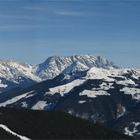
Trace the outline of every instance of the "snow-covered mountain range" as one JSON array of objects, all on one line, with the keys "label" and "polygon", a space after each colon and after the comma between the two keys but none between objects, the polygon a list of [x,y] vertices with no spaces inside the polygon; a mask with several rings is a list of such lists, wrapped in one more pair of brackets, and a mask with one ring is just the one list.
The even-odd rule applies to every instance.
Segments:
[{"label": "snow-covered mountain range", "polygon": [[40,77],[45,80],[47,79],[51,79],[60,74],[61,73],[67,73],[79,71],[84,71],[89,69],[93,67],[103,68],[107,68],[106,69],[111,67],[115,67],[112,62],[111,62],[104,58],[100,57],[101,56],[96,57],[92,55],[76,55],[74,56],[57,56],[49,57],[46,61],[41,64],[38,65],[36,70],[36,74]]},{"label": "snow-covered mountain range", "polygon": [[[19,93],[17,90],[18,94],[14,91],[11,90],[0,95],[0,106],[4,106],[3,107],[12,105],[12,107],[15,103],[22,106],[23,108],[25,104],[28,109],[28,99],[35,98],[37,99],[30,103],[32,104],[29,108],[40,109],[44,110],[42,109],[49,108],[47,107],[54,102],[49,102],[46,97],[49,96],[53,97],[53,96],[57,95],[59,97],[64,97],[75,92],[75,91],[78,87],[80,91],[77,91],[78,96],[82,98],[84,97],[91,98],[96,98],[102,96],[109,96],[113,93],[117,93],[118,96],[120,92],[121,94],[130,96],[133,100],[139,102],[140,100],[140,69],[113,69],[115,68],[106,69],[94,67],[86,71],[73,73],[68,73],[64,74],[62,73],[54,78],[39,83],[29,87],[29,88],[22,89]],[[80,102],[80,100],[76,103],[82,104],[86,102],[86,99],[85,101],[81,100]],[[39,106],[39,101],[41,105],[42,105],[44,101],[44,106],[40,106]],[[39,100],[39,96],[44,100]],[[9,94],[10,92],[10,96],[6,96]],[[39,107],[39,108],[37,108],[37,103]],[[14,94],[11,93],[14,92]]]},{"label": "snow-covered mountain range", "polygon": [[[62,73],[54,78],[47,80],[24,89],[18,90],[14,90],[6,92],[0,95],[0,107],[5,107],[24,108],[36,110],[58,110],[66,112],[71,114],[75,116],[84,118],[94,122],[99,122],[106,126],[106,124],[109,128],[111,123],[111,127],[118,131],[135,137],[140,138],[140,121],[139,117],[140,101],[140,69],[116,69],[112,68],[108,69],[94,67],[90,69],[82,72],[70,73]],[[123,118],[125,118],[122,124],[122,127],[118,126]],[[129,119],[131,115],[135,115],[136,116]],[[137,124],[133,125],[130,124]]]},{"label": "snow-covered mountain range", "polygon": [[8,90],[12,88],[19,87],[28,86],[35,83],[36,82],[40,82],[44,80],[51,79],[60,74],[61,73],[66,73],[79,71],[83,71],[95,66],[96,67],[101,67],[105,68],[114,67],[114,65],[106,59],[98,56],[99,57],[97,57],[90,55],[77,55],[75,56],[54,56],[50,57],[44,62],[40,64],[36,65],[22,64],[14,61],[10,61],[0,60],[0,92],[3,92]]},{"label": "snow-covered mountain range", "polygon": [[[32,85],[16,89],[9,90],[4,93],[0,93],[0,107],[5,107],[24,108],[36,110],[57,110],[66,112],[78,117],[84,118],[94,122],[100,122],[105,126],[125,134],[132,136],[134,136],[139,139],[140,137],[140,114],[139,116],[140,108],[140,69],[132,68],[119,68],[113,65],[113,63],[105,59],[100,57],[96,57],[88,55],[79,56],[61,57],[51,57],[41,64],[35,66],[31,65],[20,64],[13,62],[12,63],[9,70],[9,74],[14,82],[20,77],[24,77],[23,81],[32,81],[38,83],[32,83]],[[7,66],[5,67],[9,67],[10,63],[9,61]],[[4,77],[5,79],[10,81],[8,78]],[[16,75],[12,77],[12,74]],[[6,71],[5,74],[6,77]]]}]

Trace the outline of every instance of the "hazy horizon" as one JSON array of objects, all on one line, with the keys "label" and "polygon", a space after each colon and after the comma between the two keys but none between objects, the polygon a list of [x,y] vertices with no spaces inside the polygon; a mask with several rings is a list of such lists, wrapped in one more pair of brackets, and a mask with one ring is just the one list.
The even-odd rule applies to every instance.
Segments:
[{"label": "hazy horizon", "polygon": [[20,62],[24,62],[32,64],[38,64],[44,61],[50,56],[62,56],[79,55],[88,54],[98,56],[102,56],[112,61],[117,65],[123,67],[140,67],[140,62],[139,64],[140,56],[139,54],[140,50],[140,42],[139,38],[140,34],[140,15],[140,1],[122,0],[117,1],[111,0],[68,0],[31,0],[1,0],[0,3],[0,59],[10,59],[15,60]]}]

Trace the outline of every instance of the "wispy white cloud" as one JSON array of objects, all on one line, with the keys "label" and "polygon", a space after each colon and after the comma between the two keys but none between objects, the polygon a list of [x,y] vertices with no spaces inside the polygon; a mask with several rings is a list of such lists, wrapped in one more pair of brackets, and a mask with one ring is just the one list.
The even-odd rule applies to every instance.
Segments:
[{"label": "wispy white cloud", "polygon": [[0,0],[0,2],[4,2],[2,1],[7,2],[19,2],[21,0]]},{"label": "wispy white cloud", "polygon": [[20,30],[24,30],[29,29],[27,30],[34,29],[38,29],[47,28],[45,26],[37,25],[32,25],[26,24],[28,25],[22,24],[16,24],[18,25],[15,24],[13,25],[0,25],[0,30],[3,31],[7,31]]},{"label": "wispy white cloud", "polygon": [[27,6],[21,7],[26,10],[41,11],[46,11],[47,9],[48,8],[43,5],[44,6],[34,6],[30,5],[32,6]]},{"label": "wispy white cloud", "polygon": [[82,16],[86,13],[83,12],[75,11],[54,11],[54,14],[58,15],[67,16]]},{"label": "wispy white cloud", "polygon": [[26,15],[28,16],[22,15],[0,15],[0,19],[22,19],[29,20],[30,18],[30,20],[34,19],[38,19],[38,17],[32,16]]},{"label": "wispy white cloud", "polygon": [[43,24],[44,25],[37,24],[33,25],[35,24],[8,24],[6,25],[0,25],[0,31],[22,31],[37,30],[43,30],[53,28],[53,29],[58,27],[59,26],[59,28],[68,28],[72,26],[68,25],[61,25],[63,26],[59,25],[47,25]]},{"label": "wispy white cloud", "polygon": [[81,16],[85,14],[84,12],[80,11],[73,10],[69,8],[70,9],[66,9],[50,6],[49,6],[45,4],[40,6],[35,5],[37,6],[27,6],[22,8],[24,9],[34,11],[41,12],[45,12],[45,13],[58,15],[65,16]]}]

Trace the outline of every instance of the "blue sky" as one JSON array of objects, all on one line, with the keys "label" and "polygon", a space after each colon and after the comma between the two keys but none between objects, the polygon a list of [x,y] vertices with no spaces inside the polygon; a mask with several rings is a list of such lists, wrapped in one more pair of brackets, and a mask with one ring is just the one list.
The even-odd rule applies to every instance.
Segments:
[{"label": "blue sky", "polygon": [[55,55],[64,55],[87,54],[100,55],[106,57],[114,62],[118,65],[128,67],[140,67],[140,0],[0,0],[0,59],[13,59],[18,61],[32,63],[36,64],[41,62],[45,60],[48,56]]}]

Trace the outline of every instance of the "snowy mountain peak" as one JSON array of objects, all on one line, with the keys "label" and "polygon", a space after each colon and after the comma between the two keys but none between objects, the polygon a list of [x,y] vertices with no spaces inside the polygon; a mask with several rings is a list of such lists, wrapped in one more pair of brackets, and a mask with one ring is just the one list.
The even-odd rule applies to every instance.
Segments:
[{"label": "snowy mountain peak", "polygon": [[38,77],[34,75],[33,71],[34,67],[32,65],[24,64],[19,63],[15,61],[0,61],[0,77],[6,78],[8,80],[13,79],[17,79],[17,78],[22,76],[28,78],[29,78],[36,81],[40,81]]},{"label": "snowy mountain peak", "polygon": [[96,57],[92,55],[77,55],[73,56],[54,56],[50,57],[43,63],[38,65],[37,70],[37,74],[39,74],[39,78],[40,77],[44,79],[49,79],[53,78],[63,72],[63,73],[79,71],[84,71],[89,69],[93,67],[103,68],[107,69],[111,67],[115,67],[112,62],[108,61],[107,59],[103,58],[100,56]]},{"label": "snowy mountain peak", "polygon": [[89,69],[89,67],[81,63],[81,62],[76,61],[74,62],[63,71],[63,73],[70,73],[78,71],[84,71]]},{"label": "snowy mountain peak", "polygon": [[10,88],[21,85],[28,85],[28,83],[40,82],[40,81],[54,78],[55,77],[61,73],[65,74],[66,73],[74,73],[78,71],[80,72],[85,71],[93,67],[102,68],[108,69],[114,67],[114,66],[111,62],[104,58],[100,57],[101,56],[96,57],[92,55],[77,55],[73,56],[53,56],[49,57],[46,61],[38,65],[31,65],[27,64],[19,63],[15,61],[9,60],[0,60],[0,92],[4,90],[5,91]]}]

